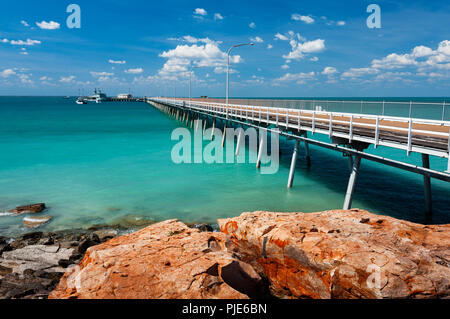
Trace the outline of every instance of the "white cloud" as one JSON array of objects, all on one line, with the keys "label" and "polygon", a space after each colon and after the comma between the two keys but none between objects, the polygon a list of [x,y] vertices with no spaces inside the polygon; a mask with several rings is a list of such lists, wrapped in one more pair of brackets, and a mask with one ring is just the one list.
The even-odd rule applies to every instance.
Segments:
[{"label": "white cloud", "polygon": [[5,39],[0,39],[0,42],[4,43],[8,43],[10,41],[8,39],[4,38]]},{"label": "white cloud", "polygon": [[322,70],[322,74],[327,75],[332,75],[338,72],[338,70],[334,67],[325,67],[323,71]]},{"label": "white cloud", "polygon": [[36,44],[41,44],[41,41],[37,40],[27,39],[26,41],[20,40],[11,40],[10,43],[12,45],[31,46],[32,46]]},{"label": "white cloud", "polygon": [[375,69],[371,68],[350,68],[350,69],[342,74],[342,77],[345,78],[358,78],[364,75],[371,74],[375,74],[379,73],[379,71]]},{"label": "white cloud", "polygon": [[302,21],[308,24],[311,24],[315,22],[315,20],[310,16],[304,16],[296,13],[291,15],[291,19],[297,21]]},{"label": "white cloud", "polygon": [[317,39],[312,41],[303,42],[303,43],[293,39],[290,42],[292,49],[290,53],[286,55],[283,55],[283,58],[290,60],[296,60],[304,58],[304,54],[313,53],[317,53],[323,51],[325,48],[325,41],[321,39]]},{"label": "white cloud", "polygon": [[[182,77],[189,77],[189,69],[192,64],[194,64],[199,67],[214,67],[216,72],[222,72],[221,67],[227,66],[226,65],[227,54],[219,49],[219,42],[211,41],[201,41],[205,44],[179,45],[174,49],[162,52],[159,56],[167,59],[167,60],[162,69],[157,72],[161,79],[172,80]],[[230,56],[230,62],[235,63],[241,62],[241,59],[239,55]]]},{"label": "white cloud", "polygon": [[61,77],[59,81],[59,82],[64,83],[71,83],[76,77],[73,75],[71,75],[67,77]]},{"label": "white cloud", "polygon": [[[450,77],[450,73],[441,73],[442,71],[450,70],[450,40],[444,40],[439,43],[438,48],[434,50],[428,47],[421,45],[415,47],[408,53],[399,54],[397,53],[392,53],[380,59],[373,59],[370,66],[365,68],[352,68],[342,74],[343,78],[359,79],[363,76],[370,75],[376,75],[375,80],[380,81],[408,81],[410,82],[414,80],[403,78],[406,76],[424,76],[429,78],[428,80],[435,78]],[[392,72],[391,70],[402,69],[417,70],[414,75],[412,72]],[[386,72],[385,69],[390,71]]]},{"label": "white cloud", "polygon": [[135,68],[133,69],[129,69],[124,71],[125,73],[130,74],[139,74],[143,73],[143,69],[141,68]]},{"label": "white cloud", "polygon": [[12,69],[6,69],[1,72],[0,71],[0,76],[4,78],[6,78],[12,75],[14,75],[17,73]]},{"label": "white cloud", "polygon": [[289,82],[296,81],[297,84],[302,84],[306,83],[306,80],[310,80],[314,79],[316,73],[312,71],[308,73],[300,72],[302,73],[291,74],[293,73],[287,73],[283,76],[274,80],[276,83],[279,82]]},{"label": "white cloud", "polygon": [[336,25],[337,24],[339,26],[343,26],[347,23],[344,21],[337,21]]},{"label": "white cloud", "polygon": [[277,33],[274,38],[275,40],[279,40],[286,41],[290,39],[286,36],[279,33]]},{"label": "white cloud", "polygon": [[251,41],[255,43],[260,43],[264,42],[263,39],[258,36],[250,38],[250,42]]},{"label": "white cloud", "polygon": [[24,20],[22,20],[21,23],[23,25],[26,27],[29,27],[29,24]]},{"label": "white cloud", "polygon": [[121,60],[116,61],[116,60],[109,59],[108,62],[111,64],[126,64],[126,61],[125,60],[119,61]]},{"label": "white cloud", "polygon": [[273,47],[273,45],[269,44],[267,45],[267,49],[272,49]]},{"label": "white cloud", "polygon": [[285,64],[280,67],[283,69],[289,69],[290,68],[289,65]]},{"label": "white cloud", "polygon": [[104,72],[97,72],[91,71],[90,74],[94,77],[101,77],[110,76],[114,75],[114,73]]},{"label": "white cloud", "polygon": [[317,57],[311,57],[309,60],[313,62],[316,62],[320,59]]},{"label": "white cloud", "polygon": [[26,84],[33,84],[33,82],[29,77],[28,75],[24,74],[19,74],[18,76],[21,82],[21,83]]},{"label": "white cloud", "polygon": [[249,25],[250,28],[255,29],[256,28],[256,24],[253,22],[252,21]]},{"label": "white cloud", "polygon": [[224,19],[222,15],[219,13],[215,13],[214,15],[214,19],[217,20],[223,20]]},{"label": "white cloud", "polygon": [[201,8],[197,8],[194,10],[194,14],[198,15],[205,16],[207,15],[207,11],[205,9]]},{"label": "white cloud", "polygon": [[52,21],[48,22],[44,21],[40,22],[36,22],[36,24],[40,29],[51,30],[59,29],[60,28],[60,24],[56,22]]}]

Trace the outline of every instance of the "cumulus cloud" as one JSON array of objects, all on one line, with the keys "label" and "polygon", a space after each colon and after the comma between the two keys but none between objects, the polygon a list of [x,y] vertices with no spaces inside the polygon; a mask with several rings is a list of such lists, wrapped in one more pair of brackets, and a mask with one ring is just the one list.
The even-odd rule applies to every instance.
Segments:
[{"label": "cumulus cloud", "polygon": [[312,72],[306,73],[303,72],[291,74],[293,73],[287,73],[283,76],[274,80],[276,83],[285,82],[291,82],[296,81],[297,84],[305,84],[307,80],[311,80],[315,78],[315,72],[311,71]]},{"label": "cumulus cloud", "polygon": [[439,43],[438,47],[434,50],[431,48],[421,45],[415,47],[408,53],[400,54],[396,53],[392,53],[380,59],[373,59],[369,67],[361,68],[352,68],[342,74],[342,78],[350,78],[357,79],[367,75],[377,75],[376,80],[385,80],[389,76],[395,79],[400,79],[406,76],[412,76],[412,72],[394,72],[391,70],[406,69],[417,70],[417,76],[427,76],[431,78],[437,78],[446,76],[450,76],[448,72],[450,69],[450,40],[444,40]]},{"label": "cumulus cloud", "polygon": [[129,69],[124,71],[125,73],[130,74],[139,74],[143,73],[143,69],[141,68],[135,68],[133,69]]},{"label": "cumulus cloud", "polygon": [[295,13],[291,15],[291,19],[295,21],[301,21],[307,24],[311,24],[315,22],[315,20],[310,16],[306,16]]},{"label": "cumulus cloud", "polygon": [[207,11],[205,9],[201,8],[197,8],[194,10],[194,14],[196,15],[205,16],[207,15]]},{"label": "cumulus cloud", "polygon": [[198,38],[188,35],[187,35],[180,38],[168,38],[168,40],[180,41],[190,43],[213,43],[218,44],[223,43],[220,41],[214,41],[208,38],[209,37],[203,38]]},{"label": "cumulus cloud", "polygon": [[111,64],[126,64],[126,61],[124,60],[121,61],[121,60],[116,61],[116,60],[109,59],[108,62]]},{"label": "cumulus cloud", "polygon": [[290,39],[286,36],[280,33],[276,33],[274,38],[275,40],[279,40],[286,41]]},{"label": "cumulus cloud", "polygon": [[317,57],[311,57],[309,60],[313,62],[316,62],[320,59]]},{"label": "cumulus cloud", "polygon": [[110,76],[114,75],[114,73],[104,72],[97,72],[91,71],[90,74],[94,77],[101,77]]},{"label": "cumulus cloud", "polygon": [[12,69],[6,69],[1,72],[0,71],[0,76],[4,78],[6,78],[12,75],[14,75],[17,73]]},{"label": "cumulus cloud", "polygon": [[255,29],[256,28],[256,24],[253,22],[252,21],[249,25],[250,28]]},{"label": "cumulus cloud", "polygon": [[267,49],[272,49],[273,47],[273,45],[269,44],[267,45]]},{"label": "cumulus cloud", "polygon": [[48,22],[44,21],[40,22],[36,22],[36,24],[40,29],[51,30],[59,29],[60,28],[60,24],[56,22],[52,21]]},{"label": "cumulus cloud", "polygon": [[25,26],[25,27],[29,27],[29,25],[25,20],[21,20],[21,24]]},{"label": "cumulus cloud", "polygon": [[344,21],[337,21],[336,25],[337,24],[339,26],[343,26],[347,23]]},{"label": "cumulus cloud", "polygon": [[59,82],[64,83],[71,83],[76,77],[73,75],[69,75],[71,76],[64,77],[60,77],[60,78]]},{"label": "cumulus cloud", "polygon": [[308,41],[302,42],[293,39],[289,41],[292,49],[287,55],[283,55],[283,58],[290,60],[296,60],[301,59],[303,58],[305,54],[322,52],[325,48],[325,41],[322,39],[317,39],[312,41]]},{"label": "cumulus cloud", "polygon": [[250,42],[251,41],[255,43],[260,43],[264,42],[263,39],[258,36],[250,38]]},{"label": "cumulus cloud", "polygon": [[334,74],[338,72],[336,68],[334,67],[325,67],[323,71],[322,70],[322,74],[326,75],[330,75]]},{"label": "cumulus cloud", "polygon": [[214,16],[214,20],[223,20],[224,19],[222,15],[219,13],[215,13]]},{"label": "cumulus cloud", "polygon": [[26,41],[20,40],[11,40],[10,43],[12,45],[31,46],[32,46],[36,44],[41,44],[41,41],[37,40],[27,39]]},{"label": "cumulus cloud", "polygon": [[[219,42],[208,40],[210,41],[203,40],[205,41],[190,41],[195,43],[193,45],[183,44],[177,45],[175,49],[162,52],[159,56],[167,59],[162,69],[158,70],[158,76],[163,79],[171,80],[176,79],[179,77],[185,77],[189,76],[189,68],[194,64],[199,67],[214,67],[216,72],[222,72],[220,68],[226,66],[227,54],[219,49]],[[238,63],[242,61],[239,55],[230,56],[230,63]]]}]

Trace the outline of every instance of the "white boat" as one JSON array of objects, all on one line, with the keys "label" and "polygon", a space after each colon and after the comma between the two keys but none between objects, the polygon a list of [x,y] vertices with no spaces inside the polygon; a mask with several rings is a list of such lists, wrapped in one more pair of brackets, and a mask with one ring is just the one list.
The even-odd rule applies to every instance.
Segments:
[{"label": "white boat", "polygon": [[84,101],[89,102],[93,102],[100,103],[108,100],[108,97],[103,93],[99,90],[95,89],[94,94],[90,96],[85,98]]},{"label": "white boat", "polygon": [[76,100],[76,103],[79,104],[86,104],[88,103],[84,100],[79,98],[79,99]]}]

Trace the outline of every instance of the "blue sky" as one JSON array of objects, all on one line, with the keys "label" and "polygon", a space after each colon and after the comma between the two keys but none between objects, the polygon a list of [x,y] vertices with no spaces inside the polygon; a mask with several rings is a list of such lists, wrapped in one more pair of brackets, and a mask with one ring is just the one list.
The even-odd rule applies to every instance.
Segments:
[{"label": "blue sky", "polygon": [[[134,95],[173,95],[188,96],[189,73],[193,65],[192,89],[193,95],[225,96],[226,52],[231,45],[253,41],[256,45],[237,48],[232,51],[231,96],[267,97],[422,96],[450,96],[450,4],[447,0],[421,1],[368,1],[362,0],[328,1],[321,0],[309,1],[160,1],[111,0],[107,1],[27,1],[17,0],[9,3],[0,13],[0,95],[77,95],[79,90],[89,94],[96,86],[110,95],[131,91]],[[71,29],[66,26],[66,7],[73,2],[81,7],[81,29]],[[366,7],[373,2],[381,7],[381,29],[368,29]]]}]

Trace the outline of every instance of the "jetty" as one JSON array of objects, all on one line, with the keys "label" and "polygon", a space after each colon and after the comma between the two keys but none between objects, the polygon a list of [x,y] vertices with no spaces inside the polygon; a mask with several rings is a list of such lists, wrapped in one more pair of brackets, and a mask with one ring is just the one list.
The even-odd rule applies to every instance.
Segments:
[{"label": "jetty", "polygon": [[[285,105],[281,108],[269,100],[248,100],[245,105],[239,100],[196,99],[154,97],[145,99],[145,101],[163,112],[189,123],[192,127],[194,120],[200,120],[213,127],[222,126],[225,138],[226,126],[253,127],[257,129],[279,134],[295,141],[287,184],[288,188],[292,187],[300,143],[304,145],[307,164],[311,163],[309,144],[339,152],[348,157],[351,168],[343,208],[350,210],[362,158],[368,160],[422,175],[424,183],[425,213],[427,218],[431,218],[432,212],[431,178],[450,182],[450,121],[445,120],[446,103],[433,105],[442,108],[442,119],[425,119],[412,117],[413,111],[413,102],[409,102],[409,116],[405,117],[384,115],[385,108],[390,102],[382,101],[382,114],[366,114],[362,112],[343,112],[328,111],[325,101],[308,101],[296,100],[296,107],[290,107],[286,101],[279,100]],[[421,154],[422,166],[415,165],[405,162],[364,152],[372,144],[375,148],[382,146],[405,151],[408,156],[413,152]],[[445,158],[448,162],[446,172],[430,168],[430,156]],[[261,137],[259,143],[257,169],[261,163],[262,151],[265,147],[266,140]],[[325,142],[311,138],[315,134],[327,135],[331,142]],[[238,141],[243,133],[240,129]],[[352,104],[356,101],[346,101]],[[338,102],[344,104],[346,100]],[[434,103],[422,103],[430,105]],[[309,109],[304,108],[307,104]],[[363,106],[361,101],[361,111]]]}]

